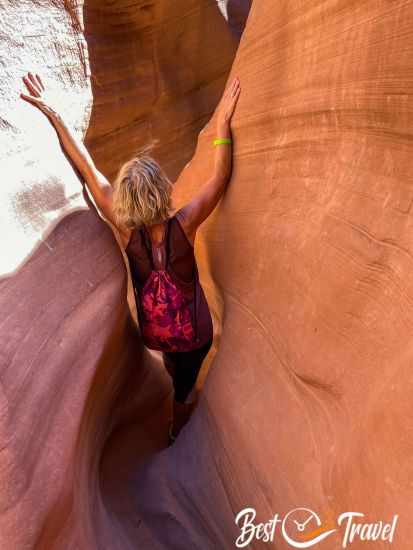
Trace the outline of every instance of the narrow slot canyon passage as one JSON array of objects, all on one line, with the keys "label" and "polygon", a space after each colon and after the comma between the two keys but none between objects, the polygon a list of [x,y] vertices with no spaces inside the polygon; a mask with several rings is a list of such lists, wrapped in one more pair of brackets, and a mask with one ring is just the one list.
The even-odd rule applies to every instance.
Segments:
[{"label": "narrow slot canyon passage", "polygon": [[[364,514],[359,523],[391,523],[395,517],[393,549],[409,550],[412,496],[410,403],[413,311],[413,231],[411,207],[413,2],[402,0],[333,1],[251,0],[0,0],[0,159],[4,183],[0,187],[0,311],[0,486],[0,549],[29,550],[227,550],[238,547],[285,550],[300,542],[322,535],[325,550],[341,547],[345,531],[336,518],[351,509]],[[233,119],[233,166],[229,184],[217,207],[196,233],[195,254],[214,325],[214,343],[196,383],[200,401],[173,446],[167,446],[172,397],[171,379],[158,352],[151,352],[142,345],[128,264],[116,229],[99,213],[81,175],[46,115],[20,97],[28,70],[39,73],[52,92],[53,105],[88,150],[98,170],[113,184],[121,165],[147,145],[174,184],[172,197],[175,208],[185,205],[205,183],[214,166],[217,109],[226,86],[238,76],[242,90]],[[353,540],[352,550],[390,548],[383,532],[376,541]],[[249,537],[240,528],[247,508],[255,514]],[[273,540],[266,540],[258,524],[274,527]],[[292,530],[308,520],[308,531]],[[277,514],[286,524],[271,523]]]}]

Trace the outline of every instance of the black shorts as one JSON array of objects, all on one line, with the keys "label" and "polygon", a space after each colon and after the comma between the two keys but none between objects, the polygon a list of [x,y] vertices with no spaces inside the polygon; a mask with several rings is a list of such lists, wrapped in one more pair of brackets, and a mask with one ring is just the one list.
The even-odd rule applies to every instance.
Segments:
[{"label": "black shorts", "polygon": [[165,366],[172,378],[174,390],[174,397],[176,401],[183,403],[196,383],[197,377],[203,362],[211,347],[213,339],[210,339],[204,346],[187,352],[163,352],[163,357]]}]

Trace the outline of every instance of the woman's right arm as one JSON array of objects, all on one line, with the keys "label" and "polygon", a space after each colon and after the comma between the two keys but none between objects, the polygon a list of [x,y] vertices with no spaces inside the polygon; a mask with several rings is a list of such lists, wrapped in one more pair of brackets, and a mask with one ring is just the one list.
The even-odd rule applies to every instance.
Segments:
[{"label": "woman's right arm", "polygon": [[58,106],[54,105],[49,93],[39,75],[30,72],[22,78],[30,94],[20,93],[21,98],[40,109],[49,119],[54,126],[59,136],[64,149],[82,176],[95,201],[96,205],[105,218],[113,224],[119,231],[122,242],[125,248],[129,240],[131,232],[129,228],[119,226],[114,216],[112,200],[113,192],[112,186],[106,178],[97,168],[92,158],[83,142],[66,123],[59,111]]},{"label": "woman's right arm", "polygon": [[[221,197],[224,192],[231,175],[232,163],[232,144],[220,144],[215,147],[214,171],[212,175],[202,187],[201,191],[186,205],[179,210],[180,218],[183,227],[189,239],[193,242],[197,228],[212,212],[218,203]],[[219,107],[217,119],[217,138],[231,138],[231,120],[240,91],[240,86],[239,79],[235,78],[224,94]]]}]

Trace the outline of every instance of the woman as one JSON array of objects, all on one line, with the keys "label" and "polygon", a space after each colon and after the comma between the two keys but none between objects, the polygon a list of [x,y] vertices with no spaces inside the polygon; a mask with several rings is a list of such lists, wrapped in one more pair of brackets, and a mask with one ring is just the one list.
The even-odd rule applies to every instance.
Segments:
[{"label": "woman", "polygon": [[213,331],[210,313],[199,279],[193,248],[197,229],[216,207],[230,177],[232,161],[231,120],[240,91],[239,79],[235,78],[224,94],[218,107],[216,145],[214,169],[201,190],[189,203],[173,214],[171,203],[172,184],[156,161],[148,153],[148,149],[141,151],[120,168],[113,186],[97,168],[84,145],[67,126],[59,112],[54,106],[40,76],[29,73],[22,78],[30,94],[21,93],[20,97],[38,108],[46,114],[55,127],[64,148],[82,175],[102,215],[117,228],[129,262],[135,294],[140,328],[144,343],[150,348],[162,351],[165,366],[173,380],[174,392],[172,419],[169,426],[169,445],[173,442],[188,419],[194,404],[186,402],[194,387],[202,363],[212,344]]}]

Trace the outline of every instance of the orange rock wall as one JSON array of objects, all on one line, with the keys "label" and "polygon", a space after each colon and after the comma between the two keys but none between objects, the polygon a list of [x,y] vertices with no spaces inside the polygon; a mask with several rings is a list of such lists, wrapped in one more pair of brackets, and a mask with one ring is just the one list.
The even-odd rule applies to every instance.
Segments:
[{"label": "orange rock wall", "polygon": [[[173,11],[170,4],[158,2],[153,8],[143,2],[134,5],[97,2],[74,3],[47,1],[12,2],[0,7],[0,22],[6,38],[1,44],[0,115],[2,175],[0,220],[2,236],[1,279],[0,433],[3,452],[0,458],[0,548],[118,548],[156,547],[150,532],[128,533],[125,526],[120,527],[108,504],[104,503],[99,469],[112,432],[124,423],[135,423],[134,438],[123,447],[137,459],[166,444],[170,380],[158,361],[144,353],[126,301],[127,273],[122,254],[109,227],[100,218],[82,187],[78,174],[61,149],[56,132],[45,116],[18,96],[25,89],[21,77],[29,70],[39,72],[60,102],[62,114],[79,136],[84,138],[97,164],[109,177],[147,140],[160,140],[159,158],[164,159],[171,176],[186,162],[194,145],[194,137],[208,118],[221,91],[236,45],[217,7],[209,2],[180,2]],[[222,36],[220,52],[203,48],[205,25]],[[172,72],[168,59],[183,59]]]},{"label": "orange rock wall", "polygon": [[158,0],[154,2],[103,2],[99,0],[88,0],[84,6],[84,35],[88,46],[94,102],[86,140],[100,169],[110,178],[114,177],[120,165],[131,157],[136,150],[152,140],[158,143],[153,153],[171,177],[175,179],[193,153],[198,133],[207,122],[219,99],[237,43],[214,2],[203,0]]},{"label": "orange rock wall", "polygon": [[[203,466],[176,475],[185,492],[193,491],[195,473],[207,485],[213,461],[228,504],[224,542],[214,547],[231,548],[234,516],[248,505],[256,508],[260,522],[299,506],[308,506],[324,518],[352,510],[365,513],[365,521],[389,521],[399,513],[394,547],[406,549],[410,546],[411,480],[410,416],[413,304],[412,156],[411,67],[413,4],[404,2],[254,2],[229,78],[239,75],[242,91],[234,118],[234,173],[224,200],[202,229],[197,246],[203,249],[202,272],[211,276],[210,299],[223,305],[221,345],[207,378],[202,409],[174,452],[178,463],[189,460],[190,448],[199,449],[197,456]],[[202,135],[194,161],[177,184],[182,203],[191,196],[194,182],[201,183],[212,162],[213,119]],[[204,483],[198,480],[196,504],[206,506]],[[336,533],[323,543],[328,550],[339,547]],[[375,550],[389,547],[386,541],[371,542]],[[354,541],[353,548],[362,549],[369,543]],[[252,548],[268,548],[268,544],[256,541]],[[277,549],[287,547],[278,537]]]},{"label": "orange rock wall", "polygon": [[[1,158],[8,171],[2,210],[10,228],[4,264],[2,286],[1,432],[4,449],[0,461],[3,490],[0,517],[0,542],[7,548],[194,548],[202,550],[232,548],[239,531],[233,519],[243,507],[255,507],[260,522],[305,505],[327,519],[352,510],[364,513],[366,521],[388,521],[399,513],[394,549],[410,549],[411,484],[410,415],[410,331],[413,321],[411,184],[411,65],[413,7],[408,1],[254,1],[231,71],[234,38],[213,2],[183,1],[172,4],[86,3],[75,11],[56,3],[15,3],[1,14],[11,33],[42,36],[35,47],[9,40],[6,52],[13,70],[2,82],[2,142],[11,147]],[[197,139],[198,132],[209,119],[227,77],[240,76],[242,91],[234,119],[234,171],[226,196],[197,236],[197,252],[203,282],[213,311],[221,344],[209,371],[199,407],[173,447],[164,450],[169,382],[159,363],[143,354],[126,305],[126,272],[115,239],[84,198],[76,195],[77,177],[60,151],[52,128],[26,105],[11,110],[7,94],[16,90],[18,73],[24,70],[34,51],[55,60],[50,76],[59,75],[67,91],[68,111],[81,132],[88,126],[86,140],[100,168],[111,178],[121,162],[149,139],[160,139],[155,153],[173,178],[196,153],[179,178],[174,192],[177,205],[187,201],[212,169],[215,115]],[[339,547],[337,532],[322,544],[329,550]],[[276,549],[289,548],[277,531]],[[370,543],[354,541],[352,550],[364,550]],[[255,539],[250,548],[270,548],[269,544]],[[374,550],[390,547],[385,541],[375,541]]]}]

